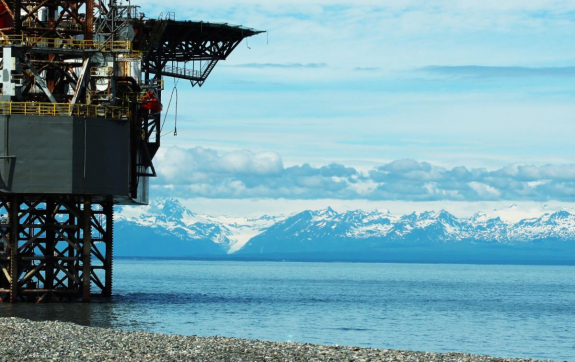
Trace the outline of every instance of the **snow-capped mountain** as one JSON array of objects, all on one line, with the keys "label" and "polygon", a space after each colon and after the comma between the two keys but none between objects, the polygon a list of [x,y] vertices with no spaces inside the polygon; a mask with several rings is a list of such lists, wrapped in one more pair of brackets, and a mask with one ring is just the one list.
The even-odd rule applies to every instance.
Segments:
[{"label": "snow-capped mountain", "polygon": [[556,249],[557,245],[575,249],[575,213],[561,211],[514,222],[502,219],[498,210],[491,213],[477,213],[469,218],[458,218],[446,211],[432,211],[396,216],[387,211],[366,212],[359,210],[340,213],[330,208],[314,211],[305,211],[289,217],[267,215],[257,218],[242,218],[223,216],[212,216],[196,214],[187,209],[177,199],[160,199],[144,207],[125,207],[117,209],[115,232],[115,254],[122,256],[137,256],[178,257],[234,254],[241,255],[289,254],[306,253],[322,254],[333,253],[362,253],[391,255],[390,250],[397,253],[409,254],[418,251],[423,255],[431,253],[448,254],[457,249],[460,254],[475,254],[486,251],[488,247],[517,251],[521,247],[536,247],[545,246],[547,254]]},{"label": "snow-capped mountain", "polygon": [[438,244],[473,244],[514,246],[545,242],[571,242],[570,245],[575,245],[575,215],[565,211],[549,213],[537,218],[525,219],[515,223],[505,221],[495,214],[476,213],[472,218],[458,218],[446,211],[413,213],[399,217],[380,212],[364,212],[359,210],[339,213],[329,208],[324,210],[302,212],[275,224],[259,235],[250,240],[239,253],[246,254],[336,251],[341,252],[379,250],[390,245],[419,246]]},{"label": "snow-capped mountain", "polygon": [[259,234],[271,225],[283,219],[282,216],[264,216],[257,218],[237,218],[225,216],[212,216],[196,214],[184,207],[177,199],[156,199],[149,206],[117,208],[115,216],[115,228],[116,254],[130,256],[167,256],[221,255],[237,251],[254,236]]}]

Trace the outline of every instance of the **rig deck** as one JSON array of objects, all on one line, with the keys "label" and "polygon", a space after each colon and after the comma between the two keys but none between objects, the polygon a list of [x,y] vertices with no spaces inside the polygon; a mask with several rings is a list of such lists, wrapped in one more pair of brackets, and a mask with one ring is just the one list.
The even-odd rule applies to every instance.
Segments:
[{"label": "rig deck", "polygon": [[0,301],[19,302],[80,301],[89,302],[94,295],[109,297],[112,293],[113,251],[113,205],[138,205],[148,203],[149,178],[156,175],[153,160],[160,146],[163,77],[186,79],[193,86],[202,86],[218,62],[225,60],[244,39],[262,32],[241,26],[197,21],[176,21],[174,13],[155,19],[147,19],[138,7],[118,1],[1,0],[0,8],[0,165]]}]

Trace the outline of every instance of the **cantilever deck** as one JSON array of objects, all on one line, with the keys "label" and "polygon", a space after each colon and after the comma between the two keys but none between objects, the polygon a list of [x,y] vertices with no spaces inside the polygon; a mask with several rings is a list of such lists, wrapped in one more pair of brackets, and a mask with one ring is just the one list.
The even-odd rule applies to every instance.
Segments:
[{"label": "cantilever deck", "polygon": [[[225,60],[245,38],[264,32],[258,30],[225,23],[214,23],[197,21],[153,20],[142,25],[148,28],[150,32],[159,32],[153,36],[155,41],[144,40],[136,37],[133,47],[146,53],[142,70],[154,74],[189,80],[195,85],[201,86],[214,68],[218,61]],[[192,64],[188,67],[168,66],[167,63],[188,63]]]}]

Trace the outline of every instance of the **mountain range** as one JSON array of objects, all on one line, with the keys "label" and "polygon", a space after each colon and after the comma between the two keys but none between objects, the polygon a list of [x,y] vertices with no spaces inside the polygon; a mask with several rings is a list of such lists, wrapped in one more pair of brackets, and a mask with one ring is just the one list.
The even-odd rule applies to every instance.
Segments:
[{"label": "mountain range", "polygon": [[176,199],[156,199],[147,206],[131,207],[126,206],[116,208],[114,232],[115,241],[115,254],[119,256],[165,257],[220,255],[225,255],[236,252],[249,240],[285,217],[269,216],[265,215],[258,218],[242,218],[223,216],[218,217],[196,214],[187,209]]},{"label": "mountain range", "polygon": [[575,264],[575,214],[565,210],[514,222],[505,221],[495,213],[477,213],[469,218],[458,218],[446,211],[433,211],[396,216],[387,211],[366,212],[358,210],[339,213],[330,208],[315,211],[309,210],[289,216],[264,216],[256,218],[241,218],[202,215],[191,212],[176,199],[159,199],[144,207],[118,207],[115,219],[115,255],[120,256],[153,257],[194,257],[262,259],[376,261],[405,262],[447,262]]}]

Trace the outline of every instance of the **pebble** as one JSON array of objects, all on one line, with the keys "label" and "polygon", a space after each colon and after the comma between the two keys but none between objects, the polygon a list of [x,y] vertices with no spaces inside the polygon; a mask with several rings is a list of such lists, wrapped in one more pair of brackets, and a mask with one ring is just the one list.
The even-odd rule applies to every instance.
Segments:
[{"label": "pebble", "polygon": [[499,358],[457,353],[436,353],[337,346],[329,346],[294,343],[281,343],[252,340],[216,337],[180,336],[127,331],[81,326],[71,323],[51,321],[36,322],[18,318],[0,318],[0,361],[197,361],[229,361],[233,362],[250,361],[372,361],[417,362],[421,361],[486,362],[512,362],[534,361],[530,359]]}]

